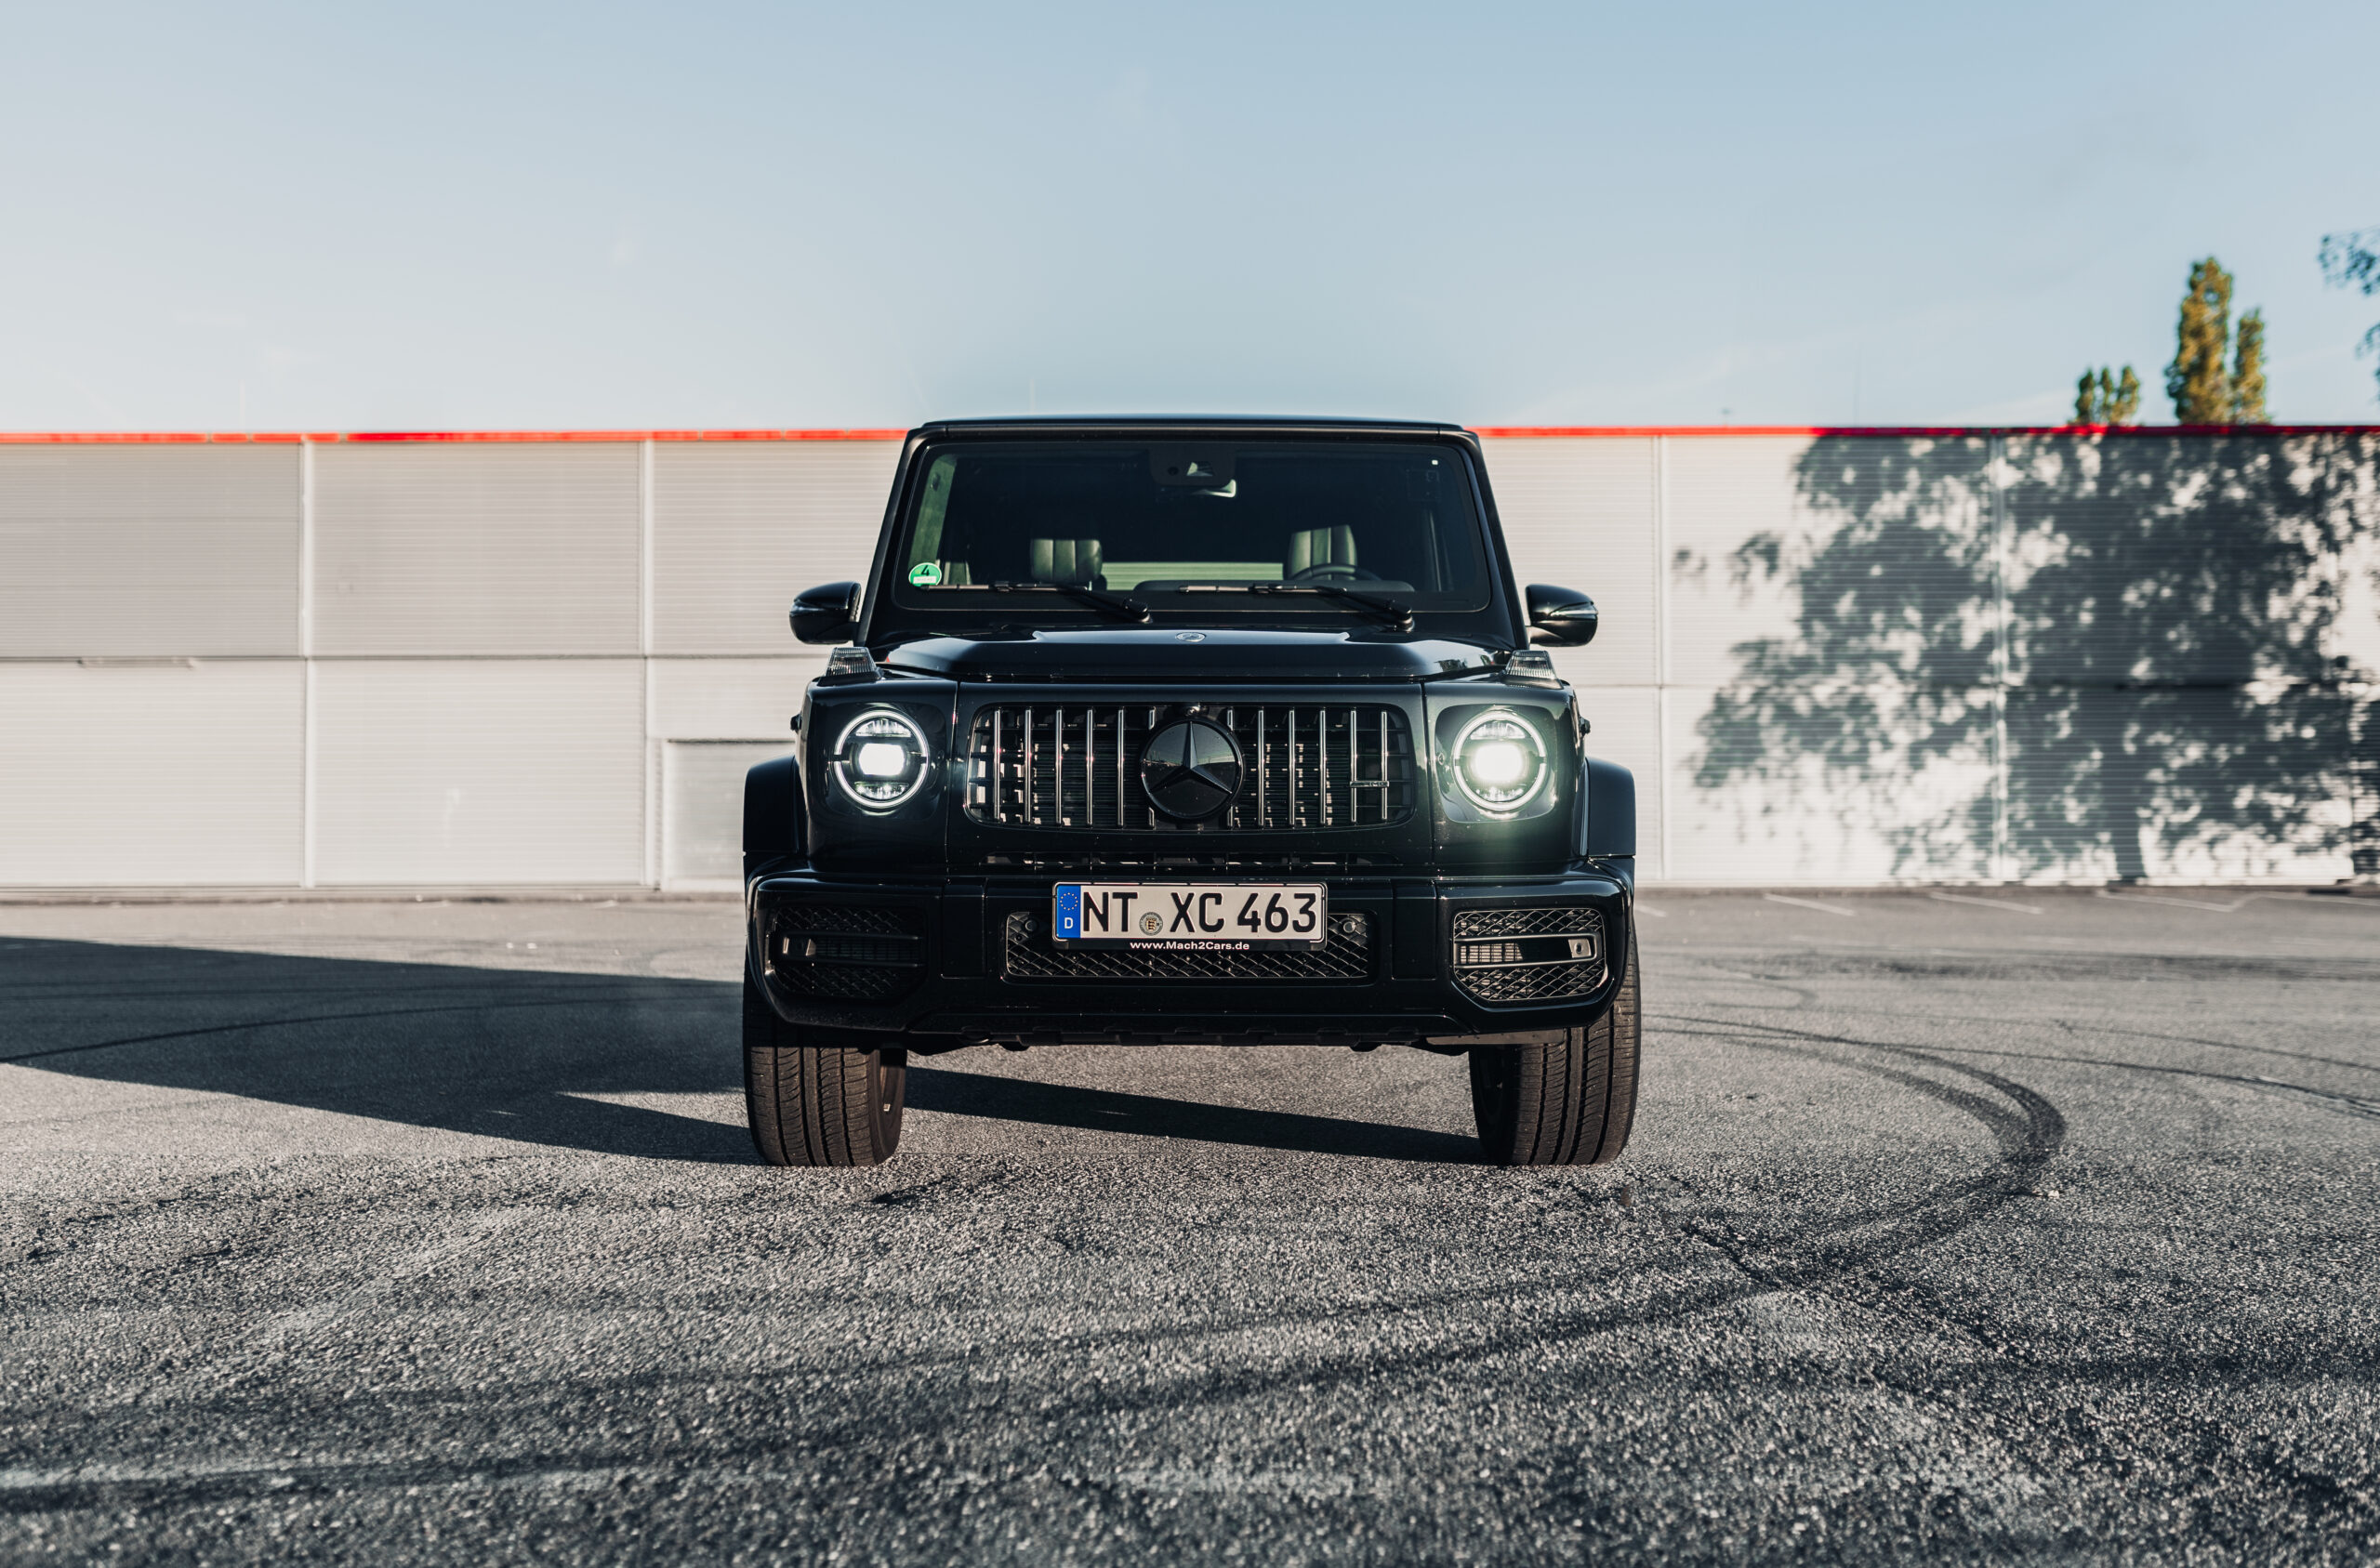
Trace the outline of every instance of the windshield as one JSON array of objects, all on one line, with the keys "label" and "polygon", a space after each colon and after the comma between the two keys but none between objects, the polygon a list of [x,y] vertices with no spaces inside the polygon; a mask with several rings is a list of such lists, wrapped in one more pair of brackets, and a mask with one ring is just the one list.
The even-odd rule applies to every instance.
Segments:
[{"label": "windshield", "polygon": [[[996,606],[1001,619],[1178,613],[1234,616],[1395,619],[1406,613],[1474,612],[1488,604],[1488,567],[1474,493],[1461,451],[1449,444],[1195,436],[1182,439],[1088,439],[1064,442],[957,441],[931,446],[894,552],[893,601],[912,609],[985,611]],[[1020,603],[1021,593],[1045,594],[1049,602]]]}]

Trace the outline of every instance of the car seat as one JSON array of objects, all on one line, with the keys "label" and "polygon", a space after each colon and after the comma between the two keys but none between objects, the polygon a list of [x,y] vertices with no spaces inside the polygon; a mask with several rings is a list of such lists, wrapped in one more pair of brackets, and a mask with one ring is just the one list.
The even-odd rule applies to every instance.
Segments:
[{"label": "car seat", "polygon": [[1103,586],[1103,550],[1100,539],[1066,539],[1035,538],[1030,541],[1032,581],[1095,587]]},{"label": "car seat", "polygon": [[1340,525],[1291,532],[1282,576],[1289,578],[1314,566],[1333,564],[1353,566],[1356,564],[1356,549],[1351,526]]}]

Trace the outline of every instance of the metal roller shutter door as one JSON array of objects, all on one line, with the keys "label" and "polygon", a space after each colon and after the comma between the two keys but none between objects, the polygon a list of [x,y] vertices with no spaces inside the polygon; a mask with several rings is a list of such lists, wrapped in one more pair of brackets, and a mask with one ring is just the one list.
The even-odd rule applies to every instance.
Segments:
[{"label": "metal roller shutter door", "polygon": [[1684,438],[1670,441],[1666,484],[1672,611],[1671,678],[1680,682],[1722,685],[1743,680],[1860,681],[1880,679],[1967,685],[1992,674],[1995,594],[1986,443],[1982,439],[1859,438]]},{"label": "metal roller shutter door", "polygon": [[0,446],[0,657],[290,655],[298,651],[299,454],[296,446]]},{"label": "metal roller shutter door", "polygon": [[1484,441],[1490,478],[1519,583],[1544,582],[1579,589],[1595,598],[1603,620],[1585,659],[1565,659],[1566,677],[1583,686],[1642,686],[1659,679],[1656,657],[1658,567],[1655,520],[1655,441],[1649,438],[1533,438]]},{"label": "metal roller shutter door", "polygon": [[316,672],[317,879],[325,884],[634,884],[644,880],[645,782],[642,665],[635,660],[546,661],[326,661]]},{"label": "metal roller shutter door", "polygon": [[[1671,688],[1666,693],[1671,737],[1671,875],[1682,880],[1721,883],[1792,882],[1842,884],[1940,878],[1969,880],[1990,876],[1994,812],[1995,721],[1992,692],[1984,687],[1950,693],[1926,686],[1872,687],[1828,694],[1790,687]],[[1944,726],[1937,716],[1955,709],[1967,715],[1964,722]]]},{"label": "metal roller shutter door", "polygon": [[379,446],[324,445],[315,455],[315,653],[327,655],[594,654],[641,652],[641,453],[631,443],[542,443],[457,445],[408,443]]},{"label": "metal roller shutter door", "polygon": [[2019,687],[2010,695],[2010,849],[2017,875],[2038,880],[2094,881],[2119,878],[2334,880],[2350,875],[2348,769],[2353,700],[2351,693],[2299,688],[2257,692],[2241,688],[2124,691]]},{"label": "metal roller shutter door", "polygon": [[2010,593],[2019,674],[2030,679],[2109,685],[2129,682],[2241,682],[2276,675],[2320,678],[2324,640],[2315,624],[2325,606],[2304,592],[2337,566],[2321,539],[2325,512],[2344,521],[2358,486],[2320,475],[2319,460],[2339,451],[2334,442],[2291,444],[2267,436],[2132,437],[2042,437],[2011,439],[2007,507],[2016,541]]},{"label": "metal roller shutter door", "polygon": [[302,850],[302,666],[291,661],[94,665],[62,662],[0,665],[0,884],[46,886],[295,885],[300,878]]},{"label": "metal roller shutter door", "polygon": [[836,441],[655,444],[653,650],[670,654],[784,654],[796,649],[787,622],[793,596],[815,583],[866,576],[901,442]]}]

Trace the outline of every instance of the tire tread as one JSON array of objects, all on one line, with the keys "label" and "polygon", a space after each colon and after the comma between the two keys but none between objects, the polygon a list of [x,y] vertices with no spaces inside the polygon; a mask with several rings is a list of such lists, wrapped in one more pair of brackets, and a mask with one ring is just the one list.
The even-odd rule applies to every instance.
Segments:
[{"label": "tire tread", "polygon": [[1542,1166],[1610,1163],[1623,1153],[1633,1128],[1641,1050],[1641,1029],[1636,942],[1632,929],[1624,972],[1610,1008],[1588,1026],[1569,1030],[1546,1044],[1476,1048],[1472,1054],[1473,1098],[1485,1153],[1492,1162],[1513,1166]]},{"label": "tire tread", "polygon": [[[745,989],[744,1048],[747,1116],[757,1152],[764,1162],[775,1166],[843,1166],[878,1165],[898,1147],[898,1109],[906,1075],[894,1064],[900,1054],[853,1039],[813,1035],[784,1023],[748,976]],[[889,1114],[879,1110],[879,1095],[893,1107]]]}]

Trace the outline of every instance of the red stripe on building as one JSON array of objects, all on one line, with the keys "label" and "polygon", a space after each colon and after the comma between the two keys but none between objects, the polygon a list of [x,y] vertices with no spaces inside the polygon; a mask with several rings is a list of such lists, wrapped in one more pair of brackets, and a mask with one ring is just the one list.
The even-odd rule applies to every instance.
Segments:
[{"label": "red stripe on building", "polygon": [[[0,444],[122,445],[341,443],[440,443],[895,441],[908,434],[898,427],[840,428],[731,429],[286,432],[0,432]],[[1473,428],[1473,434],[1490,439],[1613,439],[1659,437],[1701,438],[1709,437],[1951,439],[1992,436],[2360,435],[2380,434],[2380,424],[2360,425],[1921,427],[1712,426],[1492,426]]]}]

